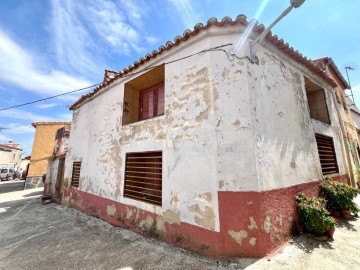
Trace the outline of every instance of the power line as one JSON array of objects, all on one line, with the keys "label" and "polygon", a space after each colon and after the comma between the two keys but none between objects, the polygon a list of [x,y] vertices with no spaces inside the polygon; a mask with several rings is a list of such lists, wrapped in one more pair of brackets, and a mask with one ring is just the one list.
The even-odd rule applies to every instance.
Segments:
[{"label": "power line", "polygon": [[[202,53],[216,51],[220,51],[225,53],[230,61],[234,61],[234,55],[229,55],[229,53],[225,50],[221,48],[233,45],[233,43],[230,43],[222,45],[203,50],[174,60],[157,65],[145,68],[139,71],[129,74],[121,76],[121,78],[124,78],[138,74],[143,72],[149,70],[156,68],[162,65],[165,65],[177,62],[188,58]],[[12,107],[1,108],[0,111],[3,111],[28,105],[32,104],[51,99],[69,94],[77,92],[101,85],[104,82],[102,82],[90,86],[79,89],[74,90],[60,94],[41,99],[36,100],[17,105],[11,106]],[[251,60],[247,57],[243,57],[249,59],[247,60]],[[236,58],[241,59],[243,58],[239,58],[235,56]]]},{"label": "power line", "polygon": [[2,111],[10,109],[24,106],[36,103],[47,100],[51,99],[65,95],[80,91],[85,90],[99,85],[102,83],[98,83],[90,86],[79,89],[74,90],[60,94],[37,100],[21,104],[12,106],[11,107],[1,108],[0,111]]}]

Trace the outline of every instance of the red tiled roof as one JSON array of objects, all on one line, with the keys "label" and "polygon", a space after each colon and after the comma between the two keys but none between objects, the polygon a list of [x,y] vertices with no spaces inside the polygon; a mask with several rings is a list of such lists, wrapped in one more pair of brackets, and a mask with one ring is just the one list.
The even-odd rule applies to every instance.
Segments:
[{"label": "red tiled roof", "polygon": [[[158,50],[154,50],[151,54],[147,54],[131,65],[116,74],[116,75],[113,79],[106,81],[87,94],[80,97],[76,102],[69,106],[70,111],[80,104],[94,95],[103,88],[111,83],[115,80],[135,70],[142,65],[166,51],[167,51],[183,42],[186,42],[190,37],[195,36],[200,32],[208,29],[211,27],[222,27],[226,25],[233,26],[241,25],[246,26],[250,23],[246,20],[246,16],[241,14],[234,20],[229,17],[225,17],[220,21],[213,17],[208,20],[206,25],[199,23],[194,26],[194,30],[185,30],[182,36],[175,36],[174,42],[168,41],[165,45],[161,45]],[[293,59],[324,79],[331,87],[336,87],[336,83],[320,68],[309,59],[301,54],[282,39],[279,39],[276,35],[272,35],[271,30],[266,36],[266,40]],[[265,29],[264,25],[256,23],[252,30],[252,31],[259,34],[263,32]]]},{"label": "red tiled roof", "polygon": [[116,78],[115,77],[119,72],[111,70],[105,69],[103,82],[106,82],[110,81],[112,78]]},{"label": "red tiled roof", "polygon": [[15,150],[22,150],[21,147],[21,145],[19,144],[0,144],[0,148],[4,149]]},{"label": "red tiled roof", "polygon": [[323,58],[315,59],[313,60],[314,64],[322,69],[321,64],[329,65],[332,68],[339,80],[342,85],[345,89],[350,89],[350,85],[348,83],[342,75],[338,68],[331,57],[321,57]]}]

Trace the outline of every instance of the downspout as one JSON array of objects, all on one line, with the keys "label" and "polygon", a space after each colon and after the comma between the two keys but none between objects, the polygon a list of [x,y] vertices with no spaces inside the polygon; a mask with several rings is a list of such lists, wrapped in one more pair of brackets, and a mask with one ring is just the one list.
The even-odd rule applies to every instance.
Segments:
[{"label": "downspout", "polygon": [[349,174],[350,174],[351,185],[354,187],[356,187],[356,185],[353,172],[351,160],[349,152],[349,148],[347,140],[345,128],[344,124],[340,115],[340,111],[338,105],[335,94],[335,91],[331,90],[332,95],[336,110],[340,125],[340,127],[344,143],[345,147],[345,153],[348,165]]}]

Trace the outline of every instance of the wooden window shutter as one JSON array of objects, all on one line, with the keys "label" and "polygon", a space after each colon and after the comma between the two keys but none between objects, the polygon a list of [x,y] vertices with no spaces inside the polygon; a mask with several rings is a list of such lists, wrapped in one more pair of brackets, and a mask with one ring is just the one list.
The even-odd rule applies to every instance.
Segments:
[{"label": "wooden window shutter", "polygon": [[154,101],[155,97],[154,92],[154,88],[150,88],[152,89],[145,90],[141,92],[141,120],[150,118],[154,117]]},{"label": "wooden window shutter", "polygon": [[164,84],[162,84],[158,86],[157,91],[157,115],[163,115],[164,113]]},{"label": "wooden window shutter", "polygon": [[81,162],[73,162],[73,168],[72,177],[71,186],[75,187],[79,187],[80,173],[81,166]]},{"label": "wooden window shutter", "polygon": [[127,153],[126,157],[125,180],[124,193],[124,197],[126,197],[145,202],[160,206],[162,205],[162,151],[156,151],[154,152],[149,152]]},{"label": "wooden window shutter", "polygon": [[318,134],[315,134],[318,150],[321,166],[323,175],[324,174],[325,175],[339,172],[338,167],[335,150],[334,148],[333,139],[330,137]]}]

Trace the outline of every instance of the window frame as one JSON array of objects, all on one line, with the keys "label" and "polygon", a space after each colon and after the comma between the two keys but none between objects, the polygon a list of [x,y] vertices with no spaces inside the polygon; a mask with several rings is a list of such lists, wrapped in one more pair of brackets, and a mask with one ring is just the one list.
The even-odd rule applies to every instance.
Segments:
[{"label": "window frame", "polygon": [[[331,125],[333,123],[332,122],[330,114],[330,107],[328,103],[328,98],[327,90],[316,83],[306,76],[304,76],[304,81],[305,93],[307,102],[307,106],[309,111],[309,115],[311,119],[315,120],[327,125]],[[327,120],[326,118],[327,121],[320,120],[317,114],[318,114],[318,110],[314,110],[313,104],[310,104],[309,99],[309,97],[317,93],[321,93],[323,98],[323,105],[325,105]],[[318,90],[312,91],[308,91],[309,87],[311,87],[314,86],[318,88]],[[313,115],[316,114],[316,117]]]},{"label": "window frame", "polygon": [[[79,188],[80,184],[80,179],[81,165],[81,161],[73,161],[73,166],[72,173],[71,182],[70,186],[72,187]],[[74,176],[76,172],[78,174],[77,179],[76,181],[75,179],[75,185],[74,182]],[[78,167],[78,168],[75,172],[75,168]]]},{"label": "window frame", "polygon": [[[317,133],[315,133],[315,139],[317,147],[319,157],[319,161],[321,166],[322,173],[323,175],[338,174],[339,172],[339,168],[335,149],[333,137],[332,137]],[[330,151],[322,149],[325,147],[327,148],[331,147],[331,152],[332,158],[329,153],[327,156],[329,157],[325,157],[325,159],[329,160],[334,159],[332,160],[336,163],[331,163],[337,165],[334,167],[325,166],[324,163],[325,165],[324,155],[323,151]],[[334,170],[329,172],[326,171],[330,169],[328,168],[334,168]]]},{"label": "window frame", "polygon": [[[164,82],[161,83],[156,85],[140,91],[139,94],[139,105],[140,103],[139,112],[139,121],[141,121],[157,117],[163,115],[164,115],[164,110],[160,115],[158,111],[159,107],[159,90],[162,86],[164,94],[163,92],[163,95],[165,95],[165,87]],[[153,92],[153,102],[152,106],[153,112],[153,116],[145,118],[144,117],[144,112],[143,107],[144,103],[144,99],[143,97],[146,92],[148,92],[151,91]],[[165,96],[163,99],[164,104],[165,106]]]},{"label": "window frame", "polygon": [[[124,191],[123,195],[125,199],[126,198],[162,207],[163,189],[163,150],[159,150],[155,151],[133,152],[126,153],[125,157],[124,180]],[[161,167],[155,167],[157,166],[153,167],[145,168],[143,159],[154,159],[161,159]],[[142,163],[141,166],[144,166],[142,170],[138,171],[133,167],[129,169],[128,164],[130,159],[140,159],[139,163]],[[160,175],[160,179],[149,180],[149,173],[153,175]],[[135,193],[142,194],[143,198],[140,198],[140,195],[133,194],[131,193]],[[136,181],[139,184],[128,183]],[[154,191],[156,192],[160,192],[160,194],[155,195]],[[147,187],[149,186],[155,186],[155,188]],[[160,199],[155,199],[152,197],[157,197]],[[148,168],[151,172],[146,171]],[[145,179],[147,180],[141,180],[141,178]],[[128,179],[130,178],[136,178],[134,179]],[[160,183],[156,182],[160,180]],[[140,191],[142,187],[143,191]],[[134,175],[128,175],[131,174],[136,174]]]}]

